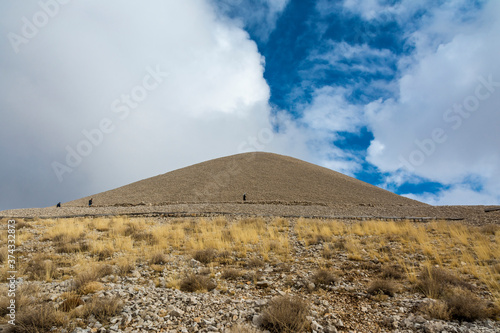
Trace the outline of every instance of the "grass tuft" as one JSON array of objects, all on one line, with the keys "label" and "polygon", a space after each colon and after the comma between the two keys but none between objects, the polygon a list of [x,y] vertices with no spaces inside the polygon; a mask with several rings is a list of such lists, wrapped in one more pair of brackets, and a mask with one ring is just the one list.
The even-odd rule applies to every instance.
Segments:
[{"label": "grass tuft", "polygon": [[80,296],[74,294],[70,294],[64,301],[61,305],[60,308],[63,312],[68,312],[72,310],[81,305],[84,305],[84,303]]},{"label": "grass tuft", "polygon": [[317,271],[316,271],[312,278],[311,277],[312,282],[318,286],[326,286],[333,285],[338,282],[338,278],[334,275],[334,273],[328,270],[322,269]]},{"label": "grass tuft", "polygon": [[386,295],[392,297],[394,296],[398,289],[397,285],[392,281],[390,280],[374,280],[370,285],[367,291],[369,293],[367,294],[376,295],[381,295],[379,294]]},{"label": "grass tuft", "polygon": [[203,249],[205,250],[200,250],[196,251],[193,255],[193,259],[194,259],[204,264],[208,264],[215,260],[217,254],[215,250],[213,249]]},{"label": "grass tuft", "polygon": [[235,280],[242,276],[242,274],[239,270],[235,269],[227,269],[223,271],[221,275],[222,278],[228,280]]},{"label": "grass tuft", "polygon": [[86,303],[83,308],[80,315],[86,318],[92,315],[101,323],[107,323],[110,317],[117,315],[121,310],[123,308],[123,304],[118,296],[113,297],[109,297],[105,298],[99,297],[93,297],[90,302]]},{"label": "grass tuft", "polygon": [[473,288],[469,284],[461,280],[457,277],[449,272],[443,269],[435,267],[425,267],[419,276],[419,280],[417,284],[417,289],[422,292],[425,296],[437,299],[442,298],[446,294],[450,287],[455,286],[469,289]]},{"label": "grass tuft", "polygon": [[492,312],[491,309],[488,309],[487,303],[473,294],[469,291],[459,290],[459,291],[446,297],[445,301],[449,309],[450,315],[453,319],[464,321],[473,321],[478,320],[485,319],[492,316]]},{"label": "grass tuft", "polygon": [[210,291],[216,288],[216,284],[208,277],[203,275],[189,274],[181,280],[180,285],[180,290],[187,292],[206,291]]},{"label": "grass tuft", "polygon": [[14,332],[28,333],[49,332],[52,327],[65,327],[68,323],[68,319],[64,314],[58,311],[52,306],[48,304],[39,304],[37,305],[33,305],[22,308],[16,315],[16,325],[14,328]]},{"label": "grass tuft", "polygon": [[308,328],[310,324],[307,318],[309,312],[309,308],[305,302],[305,301],[297,297],[283,296],[272,299],[269,303],[268,307],[263,311],[263,318],[262,327],[272,333],[279,333],[283,332],[287,333],[300,332],[305,332]]}]

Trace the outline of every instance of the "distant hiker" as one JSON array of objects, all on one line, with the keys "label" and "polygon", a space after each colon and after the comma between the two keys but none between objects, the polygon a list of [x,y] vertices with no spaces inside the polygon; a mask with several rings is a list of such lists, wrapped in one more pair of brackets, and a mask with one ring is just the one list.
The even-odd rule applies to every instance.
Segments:
[{"label": "distant hiker", "polygon": [[92,198],[90,199],[88,205],[89,203],[89,207],[91,207],[93,202],[93,199]]},{"label": "distant hiker", "polygon": [[62,207],[61,206],[61,202],[58,202],[56,206],[58,208]]},{"label": "distant hiker", "polygon": [[246,193],[244,193],[243,196],[243,201],[246,201]]}]

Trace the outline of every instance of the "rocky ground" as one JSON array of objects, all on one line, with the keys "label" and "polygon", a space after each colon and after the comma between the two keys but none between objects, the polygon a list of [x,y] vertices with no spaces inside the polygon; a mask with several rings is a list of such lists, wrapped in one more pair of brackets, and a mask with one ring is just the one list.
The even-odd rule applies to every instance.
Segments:
[{"label": "rocky ground", "polygon": [[[292,218],[288,234],[292,256],[289,260],[272,259],[265,261],[241,257],[203,263],[194,259],[190,253],[168,253],[161,264],[152,264],[148,259],[139,260],[130,272],[124,274],[112,259],[116,253],[100,262],[108,267],[107,273],[97,279],[99,286],[95,291],[81,295],[75,311],[94,299],[112,299],[122,305],[118,312],[102,320],[93,315],[71,318],[68,328],[50,330],[56,332],[240,332],[266,331],[262,326],[263,316],[272,299],[287,295],[300,297],[308,307],[306,332],[500,332],[500,323],[489,319],[470,322],[431,319],[422,309],[437,302],[415,291],[414,285],[404,278],[394,279],[395,293],[390,296],[368,292],[370,283],[381,276],[381,269],[389,264],[376,260],[360,259],[352,260],[345,251],[336,251],[328,260],[322,259],[326,244],[321,242],[309,245],[298,237],[293,225],[298,221]],[[25,287],[34,291],[27,297],[49,304],[57,309],[63,309],[77,277],[54,279],[50,281],[43,281],[22,276],[18,278],[18,289]],[[43,239],[44,226],[38,225],[28,231],[33,233],[34,237],[20,246],[23,257],[18,259],[30,264],[37,253],[55,253],[54,243]],[[213,289],[195,292],[179,291],[178,279],[187,274],[205,276],[215,284]],[[478,295],[487,300],[491,300],[491,292],[477,280],[472,280],[472,284]],[[335,273],[334,280],[325,282],[315,277],[321,268]],[[75,267],[59,267],[60,271],[68,271]],[[415,253],[414,260],[424,255]],[[160,218],[158,222],[164,223],[166,219]],[[71,261],[71,254],[61,254],[68,257]],[[90,260],[92,255],[83,253]],[[234,274],[226,273],[232,269]]]},{"label": "rocky ground", "polygon": [[[260,284],[247,283],[244,279],[229,283],[222,283],[225,289],[222,293],[219,288],[205,293],[190,293],[164,287],[166,281],[160,277],[160,284],[157,288],[151,280],[152,271],[142,265],[128,277],[122,278],[111,275],[101,279],[106,289],[97,293],[97,297],[109,297],[118,296],[124,305],[122,312],[109,319],[109,324],[102,323],[92,317],[74,321],[81,326],[71,332],[222,332],[239,324],[258,327],[262,319],[261,314],[270,299],[281,294],[300,294],[310,306],[310,314],[311,328],[308,332],[442,332],[500,332],[500,323],[489,320],[470,323],[466,322],[434,320],[426,318],[417,311],[420,306],[433,300],[417,296],[404,292],[386,301],[373,300],[367,293],[363,283],[345,281],[321,291],[305,292],[306,287],[300,281],[307,281],[312,273],[305,268],[292,269],[286,273],[269,266],[262,268]],[[63,299],[59,296],[68,288],[68,282],[62,283],[53,282],[39,285],[45,291],[41,297],[45,300],[61,306]],[[173,263],[159,275],[165,277],[179,271],[179,265]],[[189,262],[193,270],[202,270],[200,263]],[[292,275],[293,286],[288,286],[283,282]]]},{"label": "rocky ground", "polygon": [[493,223],[500,224],[500,207],[496,206],[412,206],[390,205],[379,206],[373,205],[312,205],[300,203],[281,203],[269,204],[249,201],[245,203],[181,203],[156,206],[146,204],[123,206],[101,206],[97,203],[92,207],[64,207],[58,208],[54,207],[6,210],[0,212],[0,218],[20,217],[29,218],[41,218],[87,216],[145,215],[200,216],[210,216],[219,214],[236,216],[241,215],[245,216],[254,215],[258,216],[319,217],[342,219],[367,219],[371,218],[402,219],[410,218],[410,219],[426,221],[430,219],[457,219],[469,224],[481,225]]}]

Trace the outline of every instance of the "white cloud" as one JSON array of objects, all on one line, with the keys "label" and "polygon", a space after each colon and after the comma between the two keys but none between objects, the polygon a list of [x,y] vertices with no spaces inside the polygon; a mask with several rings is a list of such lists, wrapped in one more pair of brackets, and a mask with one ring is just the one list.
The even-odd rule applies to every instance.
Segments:
[{"label": "white cloud", "polygon": [[[103,2],[94,1],[72,2],[60,8],[59,13],[26,44],[21,45],[17,55],[8,43],[1,42],[0,117],[5,129],[0,133],[2,155],[8,161],[1,165],[2,182],[1,207],[48,205],[94,193],[205,160],[237,153],[239,147],[264,129],[272,128],[269,104],[269,88],[263,77],[263,59],[245,31],[224,19],[216,16],[209,4],[201,0],[136,3],[124,3],[118,0]],[[114,130],[102,139],[72,172],[63,174],[63,182],[59,183],[50,164],[55,161],[65,164],[67,146],[75,149],[86,138],[81,131],[96,129],[104,118],[111,119]],[[124,112],[113,113],[111,104],[142,85],[149,66],[154,70],[158,65],[161,72],[168,72],[158,87],[147,93],[147,97],[123,119]],[[39,8],[36,1],[25,1],[22,6],[2,6],[1,17],[9,18],[0,28],[1,36],[11,32],[21,33],[22,16],[31,17]],[[273,141],[258,147],[292,155],[302,155],[300,141],[294,149],[282,135],[276,134]],[[271,5],[278,10],[282,1]]]},{"label": "white cloud", "polygon": [[325,86],[314,90],[312,102],[303,108],[301,122],[317,133],[323,133],[330,135],[340,131],[351,132],[356,132],[362,123],[362,108],[348,102],[345,97],[350,93],[347,89],[335,87]]},{"label": "white cloud", "polygon": [[301,111],[302,117],[296,120],[295,126],[299,128],[303,135],[303,139],[312,155],[311,160],[320,165],[346,174],[351,175],[360,170],[360,158],[350,151],[341,149],[335,146],[333,142],[340,138],[337,132],[347,132],[354,133],[358,132],[363,123],[362,106],[352,104],[347,100],[347,96],[352,92],[348,89],[337,87],[325,86],[314,90],[311,102],[301,106]]},{"label": "white cloud", "polygon": [[269,36],[276,27],[276,23],[283,11],[284,11],[290,0],[212,0],[214,5],[225,14],[227,14],[240,22],[239,24],[243,27],[250,27],[255,35],[262,41],[267,41]]},{"label": "white cloud", "polygon": [[[393,172],[405,166],[415,175],[447,184],[458,184],[471,175],[480,175],[484,180],[484,191],[477,195],[500,198],[500,190],[490,185],[500,183],[500,154],[498,150],[500,143],[497,128],[500,118],[497,107],[500,103],[500,86],[488,84],[487,81],[500,82],[500,70],[496,55],[500,53],[498,41],[500,37],[500,3],[492,1],[487,3],[480,17],[470,22],[451,21],[454,15],[439,9],[425,27],[414,33],[415,51],[411,57],[401,62],[401,78],[399,82],[399,98],[375,101],[365,108],[367,118],[375,137],[369,150],[368,160],[385,172]],[[455,190],[446,195],[448,202],[462,195],[467,198],[468,192]],[[463,105],[464,111],[453,111],[456,105]]]},{"label": "white cloud", "polygon": [[483,192],[481,193],[475,191],[464,185],[458,185],[448,190],[444,190],[435,194],[425,193],[421,195],[408,194],[403,196],[433,205],[493,205],[498,204],[498,196]]},{"label": "white cloud", "polygon": [[309,58],[311,61],[324,60],[328,64],[318,65],[312,70],[317,71],[324,67],[344,72],[360,72],[364,74],[374,74],[389,75],[394,73],[387,64],[396,60],[395,55],[389,50],[372,48],[366,44],[358,45],[351,45],[343,41],[339,42],[328,41],[326,50],[313,52]]}]

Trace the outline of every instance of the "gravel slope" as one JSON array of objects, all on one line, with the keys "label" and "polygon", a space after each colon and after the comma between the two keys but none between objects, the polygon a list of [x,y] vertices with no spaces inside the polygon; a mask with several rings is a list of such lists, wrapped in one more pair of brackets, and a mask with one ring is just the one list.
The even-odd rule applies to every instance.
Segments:
[{"label": "gravel slope", "polygon": [[[335,205],[342,204],[425,206],[425,204],[398,195],[334,171],[290,157],[275,154],[258,152],[241,154],[212,160],[143,180],[112,190],[91,196],[95,205],[103,206],[124,205],[129,204],[136,205],[142,203],[155,205],[177,203],[232,203],[241,202],[245,192],[249,201],[272,203],[298,203]],[[87,206],[90,196],[66,203],[65,206]]]},{"label": "gravel slope", "polygon": [[396,205],[376,206],[342,205],[323,206],[317,205],[306,205],[262,204],[248,202],[250,203],[194,204],[175,204],[156,206],[143,205],[131,206],[113,206],[79,207],[64,206],[60,208],[51,207],[9,210],[0,212],[0,218],[55,218],[59,217],[117,215],[154,215],[187,216],[240,215],[311,217],[320,217],[341,219],[382,218],[392,218],[401,219],[410,218],[426,222],[428,218],[441,219],[460,219],[467,223],[479,225],[495,223],[500,225],[500,210],[485,213],[486,208],[491,208],[495,206],[402,206]]}]

